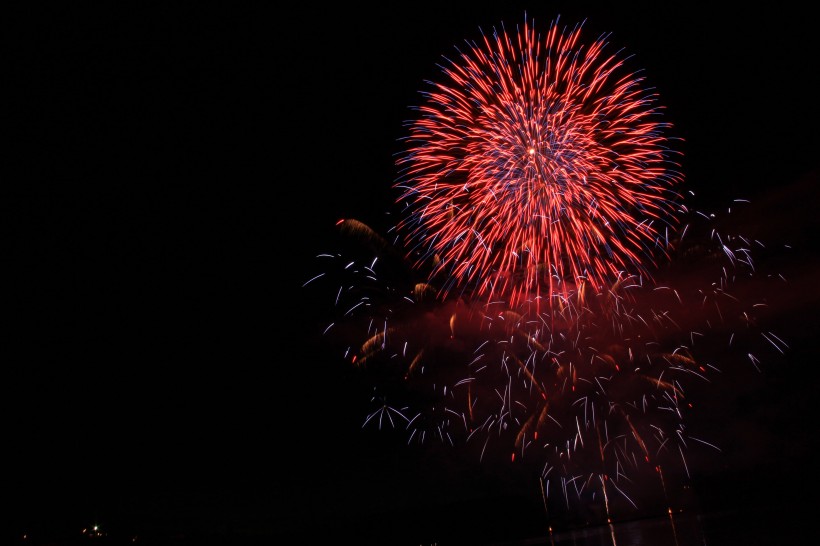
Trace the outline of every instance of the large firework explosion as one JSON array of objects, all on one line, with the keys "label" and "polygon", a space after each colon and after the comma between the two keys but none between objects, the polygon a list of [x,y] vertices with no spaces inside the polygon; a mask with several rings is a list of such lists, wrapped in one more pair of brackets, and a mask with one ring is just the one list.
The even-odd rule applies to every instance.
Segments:
[{"label": "large firework explosion", "polygon": [[443,70],[447,84],[434,84],[410,129],[407,153],[398,158],[401,217],[391,242],[357,219],[339,221],[340,250],[319,256],[321,273],[304,284],[328,288],[335,314],[325,333],[339,341],[345,358],[366,373],[373,389],[373,406],[362,426],[403,431],[409,444],[439,443],[472,451],[483,464],[525,465],[537,474],[547,510],[582,511],[608,519],[615,513],[646,508],[639,484],[650,477],[664,495],[671,476],[689,477],[687,454],[694,448],[719,452],[720,446],[688,429],[686,416],[694,409],[688,391],[709,382],[733,352],[758,369],[764,352],[782,353],[787,344],[754,320],[761,304],[734,289],[758,274],[751,251],[762,243],[725,231],[717,215],[689,211],[676,187],[682,184],[654,97],[642,90],[641,81],[616,55],[608,55],[605,37],[585,46],[579,25],[566,33],[555,21],[541,37],[529,22],[515,35],[497,32],[470,46]]},{"label": "large firework explosion", "polygon": [[543,36],[527,21],[516,35],[498,31],[473,43],[443,70],[444,81],[425,92],[419,118],[411,122],[406,152],[398,161],[402,171],[400,200],[408,205],[406,218],[398,227],[419,259],[436,258],[435,274],[442,278],[445,291],[457,288],[486,299],[504,298],[512,307],[526,301],[553,303],[555,294],[567,295],[571,285],[582,279],[592,290],[600,290],[628,272],[645,275],[655,255],[664,254],[679,206],[676,186],[683,180],[671,160],[676,155],[663,131],[668,129],[652,94],[641,88],[642,78],[626,68],[624,60],[608,52],[605,36],[588,46],[581,41],[581,26],[562,32],[555,21]]}]

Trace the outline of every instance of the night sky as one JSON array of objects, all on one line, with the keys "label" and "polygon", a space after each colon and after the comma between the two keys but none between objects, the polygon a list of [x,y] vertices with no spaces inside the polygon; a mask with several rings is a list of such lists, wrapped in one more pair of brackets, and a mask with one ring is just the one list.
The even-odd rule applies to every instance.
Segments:
[{"label": "night sky", "polygon": [[532,476],[484,466],[454,449],[408,450],[400,436],[361,428],[369,402],[367,387],[322,335],[330,302],[302,287],[316,272],[315,255],[333,250],[336,220],[354,217],[382,231],[394,224],[394,156],[425,81],[437,79],[443,56],[502,23],[512,30],[528,16],[545,27],[557,17],[569,26],[582,22],[589,41],[606,32],[644,71],[684,148],[681,168],[697,209],[724,210],[739,198],[750,202],[735,218],[742,231],[790,251],[763,253],[789,282],[777,284],[765,316],[790,346],[761,373],[719,379],[702,393],[703,417],[691,425],[722,438],[723,451],[698,466],[696,494],[703,508],[793,504],[816,505],[818,287],[818,84],[816,29],[811,15],[784,1],[762,7],[708,8],[650,3],[543,2],[480,9],[471,3],[418,2],[368,9],[343,4],[240,8],[200,2],[181,9],[154,2],[100,9],[31,5],[4,19],[2,40],[3,108],[2,258],[4,262],[2,420],[5,440],[3,536],[61,537],[96,523],[116,537],[221,537],[232,544],[248,537],[296,536],[358,540],[395,535],[397,544],[461,538],[487,541],[529,537],[544,527]]}]

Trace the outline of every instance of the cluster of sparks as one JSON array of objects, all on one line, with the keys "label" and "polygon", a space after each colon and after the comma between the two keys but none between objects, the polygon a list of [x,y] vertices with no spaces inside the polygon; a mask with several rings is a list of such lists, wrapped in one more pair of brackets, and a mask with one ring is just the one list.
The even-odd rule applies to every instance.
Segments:
[{"label": "cluster of sparks", "polygon": [[694,445],[719,452],[719,446],[689,430],[686,417],[694,408],[687,391],[720,372],[720,363],[711,361],[714,346],[735,350],[758,369],[761,354],[748,348],[751,340],[782,354],[787,344],[774,333],[760,328],[753,318],[759,304],[732,293],[737,282],[757,274],[751,248],[764,245],[741,235],[719,233],[714,215],[689,211],[675,188],[683,179],[674,169],[656,106],[616,56],[605,55],[605,39],[583,47],[578,26],[566,34],[554,22],[543,40],[528,24],[513,38],[501,32],[472,47],[444,71],[449,85],[435,85],[410,130],[408,153],[401,157],[400,202],[408,208],[391,243],[359,220],[340,220],[339,231],[353,249],[319,255],[322,272],[304,284],[325,286],[332,295],[334,318],[324,334],[336,333],[348,361],[371,375],[374,405],[362,425],[403,430],[408,444],[440,443],[472,449],[483,463],[526,464],[537,470],[545,495],[570,509],[572,503],[600,503],[608,515],[614,503],[639,508],[631,492],[640,476],[674,466],[688,474],[687,451]]}]

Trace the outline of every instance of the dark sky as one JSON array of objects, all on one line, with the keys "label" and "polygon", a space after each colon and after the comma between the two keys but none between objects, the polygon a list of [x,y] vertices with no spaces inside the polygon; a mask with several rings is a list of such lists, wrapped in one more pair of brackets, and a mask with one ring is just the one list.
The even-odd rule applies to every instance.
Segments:
[{"label": "dark sky", "polygon": [[811,393],[816,359],[818,125],[816,32],[810,15],[783,1],[769,6],[710,9],[642,2],[600,6],[585,2],[506,3],[499,8],[417,2],[369,9],[339,4],[278,10],[199,3],[183,9],[154,3],[94,9],[32,5],[4,19],[2,128],[9,138],[3,153],[2,205],[4,290],[3,426],[6,442],[2,488],[13,508],[4,515],[7,532],[68,529],[96,522],[123,533],[221,532],[304,533],[365,540],[369,529],[405,524],[424,530],[474,531],[501,513],[524,520],[541,515],[517,477],[485,468],[450,452],[411,454],[395,437],[375,438],[361,429],[367,393],[317,335],[326,303],[301,288],[315,271],[313,257],[328,248],[337,218],[357,218],[380,229],[389,226],[398,139],[426,80],[438,78],[442,55],[502,23],[513,29],[526,15],[545,26],[558,16],[569,26],[582,21],[590,40],[605,32],[643,68],[683,143],[682,171],[699,207],[723,209],[737,197],[752,201],[742,226],[767,240],[784,240],[795,249],[782,263],[792,283],[771,317],[792,343],[782,366],[725,395],[739,424],[727,426],[726,455],[703,473],[709,485],[724,476],[728,484],[787,499],[812,472],[801,467],[817,447],[816,410]]}]

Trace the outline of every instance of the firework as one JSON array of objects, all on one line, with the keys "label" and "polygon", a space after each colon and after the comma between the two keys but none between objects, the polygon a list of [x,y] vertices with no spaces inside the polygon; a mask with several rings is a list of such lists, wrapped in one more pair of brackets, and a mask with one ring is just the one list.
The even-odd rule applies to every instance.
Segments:
[{"label": "firework", "polygon": [[649,266],[666,253],[669,229],[676,227],[681,176],[675,169],[674,152],[655,96],[641,87],[644,78],[627,70],[625,60],[609,53],[605,36],[589,44],[582,42],[580,25],[566,32],[555,21],[543,36],[527,20],[515,35],[499,31],[472,43],[443,69],[443,82],[432,85],[410,126],[406,152],[399,158],[401,201],[407,205],[406,218],[399,227],[417,264],[435,259],[434,275],[440,279],[443,292],[458,289],[489,300],[504,299],[513,307],[527,301],[552,303],[555,295],[565,296],[581,281],[590,289],[601,290],[625,274],[647,274]]},{"label": "firework", "polygon": [[325,332],[339,342],[344,358],[364,373],[373,390],[372,408],[363,418],[363,428],[399,430],[410,445],[440,444],[469,451],[484,464],[526,466],[536,472],[552,504],[569,513],[598,505],[601,518],[656,506],[644,497],[646,479],[666,487],[664,475],[689,479],[688,454],[694,449],[715,453],[721,452],[717,443],[690,430],[687,418],[694,409],[692,390],[706,387],[723,368],[739,362],[758,370],[763,359],[788,349],[781,337],[756,322],[761,302],[738,294],[756,273],[747,238],[719,233],[714,218],[694,212],[689,219],[689,244],[680,243],[676,261],[658,274],[666,283],[646,285],[636,277],[623,276],[601,293],[572,292],[547,311],[520,313],[503,303],[460,297],[442,298],[418,271],[396,259],[397,251],[363,224],[349,220],[340,223],[340,232],[362,243],[344,252],[320,255],[322,274],[306,284],[328,287],[336,317]]},{"label": "firework", "polygon": [[757,275],[751,248],[762,243],[724,231],[717,216],[689,210],[675,188],[683,179],[672,167],[657,107],[617,57],[605,54],[605,39],[583,46],[579,26],[565,34],[553,23],[543,38],[527,23],[514,38],[496,31],[444,69],[450,83],[436,86],[410,128],[407,153],[399,158],[401,203],[407,205],[392,243],[357,219],[338,222],[343,250],[319,255],[322,272],[304,284],[328,288],[335,316],[324,332],[340,341],[345,359],[367,374],[373,388],[372,408],[363,419],[363,427],[402,431],[410,445],[438,443],[471,451],[482,463],[526,466],[536,471],[546,500],[567,510],[598,505],[603,518],[620,509],[640,509],[635,485],[650,475],[666,492],[675,473],[690,475],[687,454],[693,446],[719,452],[719,446],[689,430],[686,417],[693,408],[689,392],[718,373],[729,349],[759,370],[762,351],[783,353],[786,342],[754,321],[758,303],[735,293],[738,283]]}]

